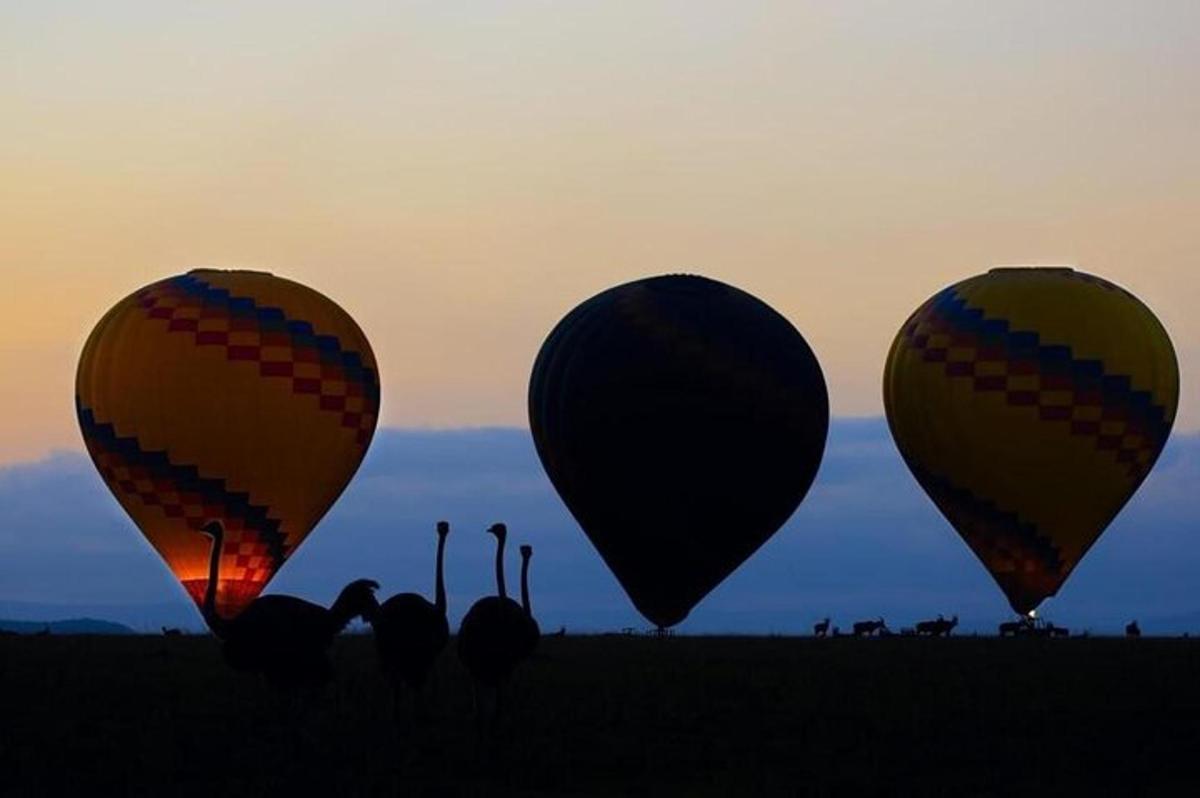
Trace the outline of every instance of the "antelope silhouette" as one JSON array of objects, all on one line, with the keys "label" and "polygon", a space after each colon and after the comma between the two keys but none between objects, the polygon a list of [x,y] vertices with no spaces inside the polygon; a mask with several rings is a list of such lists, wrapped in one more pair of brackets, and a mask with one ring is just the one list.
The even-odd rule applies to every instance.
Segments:
[{"label": "antelope silhouette", "polygon": [[918,622],[915,630],[917,635],[932,636],[936,637],[941,636],[949,636],[958,624],[958,615],[947,621],[943,616],[939,615],[937,619]]},{"label": "antelope silhouette", "polygon": [[814,637],[823,638],[827,636],[830,628],[830,618],[826,616],[823,620],[815,624],[814,623],[813,632]]},{"label": "antelope silhouette", "polygon": [[1021,636],[1029,633],[1033,628],[1029,618],[1023,617],[1014,621],[1002,622],[998,627],[999,637],[1012,637]]},{"label": "antelope silhouette", "polygon": [[873,636],[877,633],[887,628],[883,618],[881,617],[876,620],[860,621],[854,623],[852,628],[854,636],[858,637],[867,636]]}]

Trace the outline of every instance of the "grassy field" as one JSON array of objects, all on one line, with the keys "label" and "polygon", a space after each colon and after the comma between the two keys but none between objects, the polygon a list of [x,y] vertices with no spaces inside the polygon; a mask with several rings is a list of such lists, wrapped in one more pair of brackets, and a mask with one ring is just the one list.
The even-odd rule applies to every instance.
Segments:
[{"label": "grassy field", "polygon": [[387,687],[377,676],[371,638],[342,637],[334,653],[340,676],[304,710],[252,678],[227,671],[211,638],[51,637],[0,638],[0,795],[256,796],[261,795],[877,795],[1180,794],[1200,780],[1200,641],[1164,639],[999,640],[995,638],[839,640],[776,638],[684,638],[570,637],[544,640],[538,657],[524,666],[512,687],[509,711],[492,753],[476,745],[469,681],[449,649],[441,660],[433,692],[438,721],[421,735],[395,727]]}]

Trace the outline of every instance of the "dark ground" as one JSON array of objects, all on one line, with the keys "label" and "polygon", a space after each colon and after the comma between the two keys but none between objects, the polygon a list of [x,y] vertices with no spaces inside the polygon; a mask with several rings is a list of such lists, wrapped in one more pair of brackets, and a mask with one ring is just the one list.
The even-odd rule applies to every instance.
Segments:
[{"label": "dark ground", "polygon": [[334,651],[340,675],[296,725],[297,707],[253,678],[228,672],[208,637],[0,637],[0,796],[519,795],[891,795],[1194,795],[1200,775],[1200,641],[1168,639],[850,639],[573,637],[544,639],[540,655],[519,672],[494,756],[477,752],[468,680],[449,649],[440,664],[432,703],[441,718],[426,735],[399,735],[392,722],[388,688],[377,675],[370,637],[343,637]]}]

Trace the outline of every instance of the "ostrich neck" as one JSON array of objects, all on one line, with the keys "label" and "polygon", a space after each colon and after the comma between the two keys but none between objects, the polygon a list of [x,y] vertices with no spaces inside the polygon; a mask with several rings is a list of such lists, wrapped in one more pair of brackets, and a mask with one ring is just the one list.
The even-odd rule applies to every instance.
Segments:
[{"label": "ostrich neck", "polygon": [[435,607],[444,616],[447,611],[447,599],[445,589],[443,570],[444,551],[445,545],[446,535],[439,535],[436,559]]},{"label": "ostrich neck", "polygon": [[329,609],[328,615],[330,634],[336,635],[341,632],[358,613],[353,606],[354,602],[345,588]]},{"label": "ostrich neck", "polygon": [[521,579],[521,596],[522,606],[526,614],[532,616],[528,585],[528,573],[530,562],[530,557],[524,557],[522,562]]},{"label": "ostrich neck", "polygon": [[217,534],[212,537],[212,542],[207,586],[202,606],[202,613],[210,628],[218,637],[222,637],[226,629],[225,621],[219,614],[216,608],[216,595],[219,578],[219,572],[221,553],[223,546],[223,535]]},{"label": "ostrich neck", "polygon": [[497,546],[495,560],[495,568],[498,596],[501,598],[507,598],[503,562],[503,554],[506,536],[502,534],[497,534]]}]

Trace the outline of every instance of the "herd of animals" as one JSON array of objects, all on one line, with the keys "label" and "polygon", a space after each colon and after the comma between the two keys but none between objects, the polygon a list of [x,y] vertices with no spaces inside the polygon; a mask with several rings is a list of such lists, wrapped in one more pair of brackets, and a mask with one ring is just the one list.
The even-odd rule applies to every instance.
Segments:
[{"label": "herd of animals", "polygon": [[[1028,616],[1023,616],[1016,620],[999,623],[997,634],[1001,637],[1070,637],[1069,628]],[[949,637],[959,622],[957,614],[948,620],[941,615],[935,619],[920,621],[913,627],[903,627],[898,634],[907,637]],[[854,622],[849,635],[854,637],[887,636],[893,635],[882,618]],[[818,638],[845,636],[837,626],[831,627],[831,619],[827,617],[813,625],[813,636]],[[1125,626],[1125,637],[1136,638],[1142,637],[1139,623],[1135,619]]]}]

